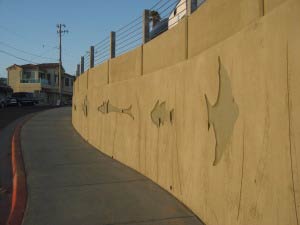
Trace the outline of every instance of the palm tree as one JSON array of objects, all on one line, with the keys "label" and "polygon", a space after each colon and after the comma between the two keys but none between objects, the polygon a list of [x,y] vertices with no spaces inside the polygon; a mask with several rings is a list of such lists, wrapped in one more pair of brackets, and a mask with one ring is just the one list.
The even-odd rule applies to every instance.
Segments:
[{"label": "palm tree", "polygon": [[156,24],[161,21],[161,19],[160,15],[157,11],[153,10],[151,10],[150,13],[150,22],[152,22],[152,27],[155,27]]}]

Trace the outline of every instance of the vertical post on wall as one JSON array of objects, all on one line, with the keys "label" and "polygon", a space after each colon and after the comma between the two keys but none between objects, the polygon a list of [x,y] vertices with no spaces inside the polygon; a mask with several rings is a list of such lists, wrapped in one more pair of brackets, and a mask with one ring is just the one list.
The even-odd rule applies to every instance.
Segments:
[{"label": "vertical post on wall", "polygon": [[77,64],[77,74],[75,75],[79,76],[80,74],[80,64]]},{"label": "vertical post on wall", "polygon": [[149,24],[150,20],[150,11],[148,10],[144,10],[143,15],[143,44],[147,43],[150,39],[150,31],[149,27],[150,28]]},{"label": "vertical post on wall", "polygon": [[81,56],[81,67],[80,65],[81,72],[80,70],[81,74],[84,73],[84,56]]},{"label": "vertical post on wall", "polygon": [[90,68],[93,68],[94,66],[94,46],[91,46],[90,49]]},{"label": "vertical post on wall", "polygon": [[188,16],[192,14],[192,0],[187,0],[186,2],[186,6],[187,12],[186,12]]},{"label": "vertical post on wall", "polygon": [[111,60],[113,58],[115,58],[116,42],[116,33],[112,31],[110,34],[110,56]]}]

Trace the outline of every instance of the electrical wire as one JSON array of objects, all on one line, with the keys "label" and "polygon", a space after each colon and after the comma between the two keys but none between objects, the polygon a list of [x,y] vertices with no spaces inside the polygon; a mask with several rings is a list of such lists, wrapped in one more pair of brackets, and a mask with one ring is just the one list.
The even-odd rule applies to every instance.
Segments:
[{"label": "electrical wire", "polygon": [[0,44],[12,49],[13,49],[19,52],[29,55],[33,56],[37,58],[37,57],[40,58],[53,60],[57,60],[57,59],[46,57],[45,57],[32,53],[16,48],[2,41],[0,41]]},{"label": "electrical wire", "polygon": [[31,63],[36,64],[38,63],[22,58],[23,57],[19,57],[10,53],[3,50],[0,50],[1,53],[8,55],[17,59],[18,59]]}]

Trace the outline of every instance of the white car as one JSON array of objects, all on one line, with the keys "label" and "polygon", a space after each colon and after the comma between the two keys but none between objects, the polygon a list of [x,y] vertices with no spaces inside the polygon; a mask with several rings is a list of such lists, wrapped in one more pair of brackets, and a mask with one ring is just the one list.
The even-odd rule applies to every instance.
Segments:
[{"label": "white car", "polygon": [[[171,13],[169,17],[168,28],[169,29],[170,29],[178,24],[178,23],[187,13],[187,0],[179,0],[175,8]],[[191,4],[191,10],[192,12],[196,10],[199,6],[205,2],[205,0],[192,0]]]}]

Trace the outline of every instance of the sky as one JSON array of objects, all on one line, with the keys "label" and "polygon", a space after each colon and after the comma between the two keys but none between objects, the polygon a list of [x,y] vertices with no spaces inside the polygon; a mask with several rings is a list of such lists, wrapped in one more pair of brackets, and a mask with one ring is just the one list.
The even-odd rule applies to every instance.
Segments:
[{"label": "sky", "polygon": [[[149,8],[160,0],[85,0],[87,1],[77,0],[0,0],[0,77],[7,77],[7,73],[6,68],[14,64],[26,64],[30,62],[37,63],[58,62],[58,37],[56,25],[60,23],[65,24],[66,28],[69,32],[63,36],[62,41],[63,46],[62,53],[62,57],[63,65],[67,73],[75,75],[76,66],[80,61],[80,56],[84,55],[89,50],[89,46],[93,45],[98,42],[107,37],[111,31],[116,30],[142,15],[144,9]],[[24,59],[29,61],[18,59],[16,57]]]}]

